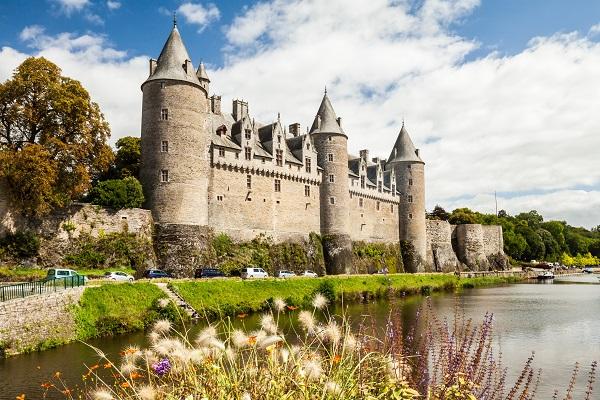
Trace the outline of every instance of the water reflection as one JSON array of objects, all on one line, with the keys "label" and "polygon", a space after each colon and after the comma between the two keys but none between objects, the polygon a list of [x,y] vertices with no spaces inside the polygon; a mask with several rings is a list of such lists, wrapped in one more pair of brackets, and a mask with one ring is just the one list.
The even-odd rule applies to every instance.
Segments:
[{"label": "water reflection", "polygon": [[[512,382],[531,352],[535,351],[535,368],[543,368],[542,383],[537,395],[539,399],[552,398],[553,388],[563,388],[567,386],[574,363],[578,361],[586,367],[593,360],[600,360],[600,285],[575,284],[571,281],[561,283],[557,282],[553,284],[522,284],[491,288],[466,290],[459,296],[448,294],[431,296],[432,309],[438,314],[451,319],[457,304],[467,317],[481,322],[486,312],[493,312],[495,320],[495,334]],[[40,398],[42,392],[39,385],[47,380],[56,371],[61,371],[69,386],[80,383],[84,363],[90,365],[98,361],[94,351],[82,343],[75,343],[53,350],[0,360],[0,399],[14,399],[19,393],[27,393],[29,398]],[[412,327],[415,323],[415,316],[424,299],[418,295],[400,301],[345,305],[346,312],[358,326],[365,316],[372,317],[377,325],[384,326],[390,312],[400,313],[401,320],[406,327]],[[100,348],[112,359],[119,359],[118,353],[125,345],[135,343],[143,346],[147,344],[144,334],[137,333],[131,335],[95,340],[89,343]],[[235,318],[235,324],[249,328],[255,327],[258,323],[259,315],[253,315],[241,320]],[[283,330],[288,331],[293,329],[288,320],[282,318]],[[583,382],[587,379],[582,371],[579,381]],[[341,312],[340,306],[334,312]]]}]

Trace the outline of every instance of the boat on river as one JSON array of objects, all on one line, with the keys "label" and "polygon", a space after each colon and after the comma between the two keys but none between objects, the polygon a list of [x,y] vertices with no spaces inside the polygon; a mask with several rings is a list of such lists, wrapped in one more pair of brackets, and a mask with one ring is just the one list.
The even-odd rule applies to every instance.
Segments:
[{"label": "boat on river", "polygon": [[554,273],[551,271],[543,271],[537,275],[537,279],[540,280],[550,280],[555,278]]}]

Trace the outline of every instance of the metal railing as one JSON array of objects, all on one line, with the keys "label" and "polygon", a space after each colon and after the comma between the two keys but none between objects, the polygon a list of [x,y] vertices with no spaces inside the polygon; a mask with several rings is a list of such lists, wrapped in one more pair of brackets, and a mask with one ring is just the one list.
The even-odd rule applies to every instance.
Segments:
[{"label": "metal railing", "polygon": [[62,278],[55,278],[4,286],[0,286],[0,302],[7,301],[13,299],[51,292],[77,287],[85,285],[85,277],[80,275],[79,275]]}]

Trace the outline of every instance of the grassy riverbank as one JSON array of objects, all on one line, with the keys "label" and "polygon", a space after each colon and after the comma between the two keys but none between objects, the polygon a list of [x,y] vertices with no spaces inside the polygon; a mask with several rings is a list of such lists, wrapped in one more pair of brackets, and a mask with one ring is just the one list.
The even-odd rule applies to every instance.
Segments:
[{"label": "grassy riverbank", "polygon": [[291,305],[306,305],[315,292],[323,292],[333,301],[355,301],[367,298],[390,298],[413,294],[425,294],[438,291],[452,291],[458,289],[517,282],[520,278],[512,277],[500,277],[458,278],[454,275],[440,274],[395,274],[385,277],[380,275],[362,276],[340,276],[320,278],[309,278],[250,280],[230,279],[225,280],[185,281],[174,281],[169,285],[199,312],[210,316],[260,311],[267,307],[268,301],[277,298],[281,298]]}]

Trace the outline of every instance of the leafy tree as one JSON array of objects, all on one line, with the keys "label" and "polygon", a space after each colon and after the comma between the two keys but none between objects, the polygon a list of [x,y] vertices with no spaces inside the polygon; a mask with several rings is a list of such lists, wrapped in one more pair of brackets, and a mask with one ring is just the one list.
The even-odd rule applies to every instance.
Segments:
[{"label": "leafy tree", "polygon": [[476,213],[467,208],[460,208],[452,211],[452,212],[448,220],[451,224],[457,225],[462,224],[475,224],[479,223],[479,221]]},{"label": "leafy tree", "polygon": [[116,143],[117,150],[115,153],[114,161],[110,168],[101,178],[101,180],[120,179],[132,176],[139,179],[139,174],[141,159],[141,139],[138,137],[127,136],[119,139]]},{"label": "leafy tree", "polygon": [[508,217],[508,213],[504,210],[503,209],[498,211],[498,217],[503,218],[504,218]]},{"label": "leafy tree", "polygon": [[571,229],[567,229],[565,233],[565,240],[570,254],[573,255],[579,254],[583,254],[587,253],[589,244],[590,244],[590,240],[583,236],[579,233]]},{"label": "leafy tree", "polygon": [[532,210],[526,213],[521,213],[516,216],[517,219],[521,220],[526,222],[529,227],[533,229],[537,229],[543,221],[543,217],[535,210]]},{"label": "leafy tree", "polygon": [[536,232],[542,240],[544,247],[545,252],[543,258],[548,261],[556,261],[560,258],[561,252],[560,246],[556,240],[550,232],[544,229],[539,228]]},{"label": "leafy tree", "polygon": [[[92,101],[88,93],[78,81],[62,76],[60,68],[44,58],[29,57],[17,68],[12,78],[0,84],[0,178],[8,181],[8,193],[12,202],[28,215],[39,215],[49,212],[52,208],[66,205],[70,201],[78,198],[89,189],[91,180],[107,169],[112,160],[112,152],[106,141],[110,134],[109,127],[97,104]],[[27,164],[25,172],[22,167]]]},{"label": "leafy tree", "polygon": [[144,201],[144,197],[141,184],[135,177],[128,177],[123,179],[102,181],[95,186],[89,193],[88,198],[93,204],[109,207],[115,209],[132,208],[141,207]]},{"label": "leafy tree", "polygon": [[427,218],[433,220],[437,220],[448,221],[450,215],[445,209],[438,205],[436,205],[432,211],[432,212],[427,215]]},{"label": "leafy tree", "polygon": [[596,240],[590,244],[588,249],[591,254],[596,257],[600,257],[600,240]]},{"label": "leafy tree", "polygon": [[516,233],[512,230],[504,230],[504,247],[505,253],[514,259],[520,260],[528,245],[524,237],[520,234]]},{"label": "leafy tree", "polygon": [[517,232],[521,234],[525,239],[528,245],[523,253],[523,258],[527,260],[531,260],[533,259],[540,260],[544,258],[545,252],[545,246],[543,241],[539,234],[531,228],[527,226],[522,226],[518,228]]},{"label": "leafy tree", "polygon": [[568,250],[565,239],[564,233],[566,229],[566,223],[563,221],[549,221],[542,224],[541,225],[542,228],[551,233],[552,236],[556,241],[558,245],[561,253]]}]

